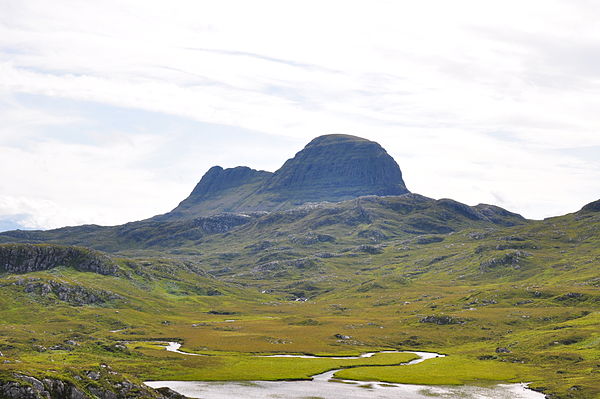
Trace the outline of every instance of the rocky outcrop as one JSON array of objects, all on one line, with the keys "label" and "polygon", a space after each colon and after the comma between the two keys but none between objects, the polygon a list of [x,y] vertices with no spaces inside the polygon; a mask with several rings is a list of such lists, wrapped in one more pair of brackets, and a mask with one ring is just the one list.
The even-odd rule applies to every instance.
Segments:
[{"label": "rocky outcrop", "polygon": [[81,247],[71,246],[23,244],[5,244],[0,246],[0,272],[17,273],[25,273],[52,269],[61,266],[71,267],[79,271],[92,272],[104,275],[116,275],[118,270],[117,265],[106,255],[100,252]]},{"label": "rocky outcrop", "polygon": [[233,228],[249,222],[253,219],[252,215],[231,213],[229,214],[222,214],[208,217],[198,218],[193,221],[195,226],[200,228],[208,234],[217,234],[226,232]]},{"label": "rocky outcrop", "polygon": [[325,234],[320,234],[312,232],[308,232],[303,234],[293,234],[289,236],[289,239],[292,243],[302,245],[311,245],[320,243],[331,242],[335,242],[335,237]]},{"label": "rocky outcrop", "polygon": [[579,211],[583,213],[588,212],[600,212],[600,200],[597,200],[586,205]]},{"label": "rocky outcrop", "polygon": [[429,323],[439,325],[465,324],[465,321],[451,316],[445,315],[431,315],[421,318],[419,321],[422,323]]},{"label": "rocky outcrop", "polygon": [[498,257],[495,257],[480,263],[480,271],[487,271],[499,267],[504,267],[508,266],[514,269],[520,269],[523,258],[530,256],[531,254],[523,251],[517,250],[518,251],[509,252],[502,255]]},{"label": "rocky outcrop", "polygon": [[80,380],[85,381],[85,388],[78,386],[72,382],[53,378],[37,378],[30,376],[18,374],[12,375],[9,380],[0,381],[0,398],[5,399],[123,399],[128,398],[151,399],[184,399],[187,398],[168,389],[154,390],[148,387],[135,384],[123,378],[119,378],[115,380],[106,379],[103,372],[87,372],[86,377],[75,377]]},{"label": "rocky outcrop", "polygon": [[379,254],[383,253],[383,247],[380,245],[374,245],[362,244],[364,245],[360,245],[355,248],[355,251],[370,254]]},{"label": "rocky outcrop", "polygon": [[156,391],[162,395],[166,399],[187,399],[187,397],[180,394],[167,387],[163,387],[161,388],[157,388]]},{"label": "rocky outcrop", "polygon": [[119,295],[108,291],[102,290],[90,289],[82,286],[69,284],[53,280],[31,279],[21,279],[11,284],[16,286],[23,287],[24,292],[50,300],[59,300],[74,305],[96,305],[119,299],[124,299]]},{"label": "rocky outcrop", "polygon": [[66,383],[60,380],[50,379],[45,379],[44,382],[32,377],[26,376],[19,376],[13,381],[0,382],[0,397],[8,399],[48,399],[53,398],[84,399],[90,397],[72,384]]}]

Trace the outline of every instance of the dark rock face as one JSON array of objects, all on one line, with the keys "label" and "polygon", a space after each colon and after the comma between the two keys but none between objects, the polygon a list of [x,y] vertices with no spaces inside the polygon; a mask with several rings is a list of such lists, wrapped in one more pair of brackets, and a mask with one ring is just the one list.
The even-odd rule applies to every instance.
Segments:
[{"label": "dark rock face", "polygon": [[264,171],[259,171],[246,167],[239,167],[224,169],[218,165],[210,168],[195,187],[190,196],[199,199],[203,197],[208,197],[225,190],[252,182],[260,181],[271,176],[272,173]]},{"label": "dark rock face", "polygon": [[584,206],[581,210],[580,212],[600,212],[600,200],[598,200]]},{"label": "dark rock face", "polygon": [[312,232],[308,232],[308,233],[296,235],[289,236],[291,242],[295,244],[306,245],[311,245],[319,243],[330,242],[335,242],[335,237],[325,234],[319,234]]},{"label": "dark rock face", "polygon": [[[0,398],[13,399],[90,399],[94,398],[107,399],[143,398],[150,399],[183,399],[187,398],[168,389],[153,390],[145,386],[136,385],[124,379],[115,383],[104,378],[101,382],[101,373],[96,373],[92,376],[98,378],[91,378],[89,372],[86,376],[92,383],[87,384],[86,388],[77,387],[73,383],[53,378],[46,378],[40,379],[26,375],[14,374],[11,381],[0,381]],[[98,385],[93,384],[98,382],[103,383]]]},{"label": "dark rock face", "polygon": [[161,388],[157,388],[156,391],[160,393],[162,395],[167,399],[186,399],[188,398],[174,391],[167,387],[163,387]]},{"label": "dark rock face", "polygon": [[0,397],[11,399],[38,399],[42,398],[46,399],[55,398],[85,399],[90,397],[73,385],[57,379],[45,379],[42,381],[30,376],[16,375],[15,381],[0,382]]},{"label": "dark rock face", "polygon": [[51,245],[15,244],[0,245],[0,272],[17,273],[26,273],[35,271],[48,270],[60,266],[69,266],[81,271],[92,272],[105,275],[115,275],[119,269],[109,257],[99,252],[80,247],[69,246]]},{"label": "dark rock face", "polygon": [[269,180],[263,190],[297,198],[306,202],[313,201],[338,201],[366,195],[399,195],[408,193],[399,167],[392,157],[377,143],[353,136],[335,134],[318,137],[313,140],[293,158],[287,161]]}]

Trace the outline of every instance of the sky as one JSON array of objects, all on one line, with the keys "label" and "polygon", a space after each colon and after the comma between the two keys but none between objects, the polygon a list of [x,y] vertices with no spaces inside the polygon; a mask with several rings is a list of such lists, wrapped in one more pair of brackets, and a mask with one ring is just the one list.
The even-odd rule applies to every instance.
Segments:
[{"label": "sky", "polygon": [[216,164],[227,168],[242,165],[273,172],[316,136],[333,133],[353,134],[379,142],[399,164],[409,190],[434,198],[451,198],[468,204],[491,203],[534,219],[574,212],[600,196],[600,2],[584,0],[501,1],[427,0],[415,2],[372,0],[269,1],[35,0],[0,0],[0,229],[44,229],[83,224],[115,225],[168,212],[189,194],[206,170]]}]

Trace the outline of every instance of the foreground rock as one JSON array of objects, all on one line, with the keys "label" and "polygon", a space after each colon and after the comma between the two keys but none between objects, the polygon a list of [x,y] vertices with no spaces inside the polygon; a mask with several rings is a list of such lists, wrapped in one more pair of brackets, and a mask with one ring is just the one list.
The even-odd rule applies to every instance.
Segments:
[{"label": "foreground rock", "polygon": [[85,378],[77,377],[75,379],[85,380],[83,386],[78,386],[71,382],[53,378],[39,378],[17,374],[12,375],[11,381],[0,381],[0,398],[7,399],[121,399],[129,398],[150,399],[185,399],[186,397],[175,392],[168,388],[163,388],[155,390],[143,385],[138,385],[121,378],[116,378],[116,381],[100,377],[106,377],[106,373],[96,372],[88,372]]},{"label": "foreground rock", "polygon": [[87,272],[92,272],[104,275],[116,275],[118,270],[117,265],[106,255],[100,252],[82,247],[72,246],[53,245],[17,244],[4,244],[0,246],[0,272],[17,273],[26,273],[38,271],[49,270],[61,266],[71,267],[77,270]]},{"label": "foreground rock", "polygon": [[32,278],[27,279],[21,279],[11,284],[23,288],[24,292],[48,300],[56,300],[66,302],[72,305],[80,306],[83,305],[96,305],[115,300],[123,299],[120,295],[104,290],[92,289],[77,285],[51,280],[47,280]]}]

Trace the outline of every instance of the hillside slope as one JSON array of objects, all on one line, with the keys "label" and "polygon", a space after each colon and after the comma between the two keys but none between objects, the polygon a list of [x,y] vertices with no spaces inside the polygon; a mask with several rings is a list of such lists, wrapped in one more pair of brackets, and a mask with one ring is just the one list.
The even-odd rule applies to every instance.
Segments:
[{"label": "hillside slope", "polygon": [[331,232],[344,235],[353,234],[358,238],[367,238],[371,235],[387,237],[446,233],[463,229],[470,226],[477,227],[510,226],[527,222],[524,218],[501,208],[483,204],[472,207],[448,199],[436,200],[414,194],[406,194],[401,196],[369,196],[341,202],[312,204],[282,211],[243,213],[226,213],[180,220],[156,218],[109,227],[91,225],[68,227],[45,231],[12,231],[0,233],[0,243],[20,242],[80,245],[111,252],[139,249],[149,249],[160,250],[192,246],[201,247],[211,236],[226,233],[232,234],[239,230],[241,234],[250,234],[248,229],[253,229],[256,237],[267,236],[277,230],[292,233],[299,231]]},{"label": "hillside slope", "polygon": [[[532,381],[532,386],[559,398],[595,398],[600,392],[598,380],[600,305],[598,266],[600,262],[600,213],[591,205],[574,214],[521,224],[518,216],[505,215],[505,225],[489,223],[497,216],[489,206],[465,207],[448,200],[437,201],[412,195],[395,197],[365,197],[342,203],[273,213],[257,217],[225,233],[211,234],[204,242],[160,251],[148,250],[110,259],[119,269],[113,276],[86,271],[70,260],[43,270],[7,269],[0,276],[0,348],[5,362],[0,380],[15,379],[13,372],[42,379],[51,377],[73,382],[80,390],[109,389],[119,377],[136,383],[143,379],[234,379],[305,378],[306,373],[323,371],[319,363],[300,370],[286,362],[250,367],[256,353],[358,353],[376,349],[429,350],[449,354],[429,372],[435,379],[407,371],[390,374],[390,367],[355,368],[348,377],[418,383],[492,383],[484,370],[502,381]],[[184,342],[186,349],[210,355],[197,357],[171,354],[143,342],[156,340]],[[54,247],[12,243],[4,248],[34,254]],[[411,217],[416,207],[428,216],[421,225],[435,230],[416,229]],[[95,382],[85,374],[100,369],[100,379]],[[435,231],[444,219],[452,231]],[[102,374],[100,364],[108,364],[114,374]],[[403,212],[409,216],[393,220],[387,215]],[[449,372],[457,367],[460,361],[460,374]]]}]

